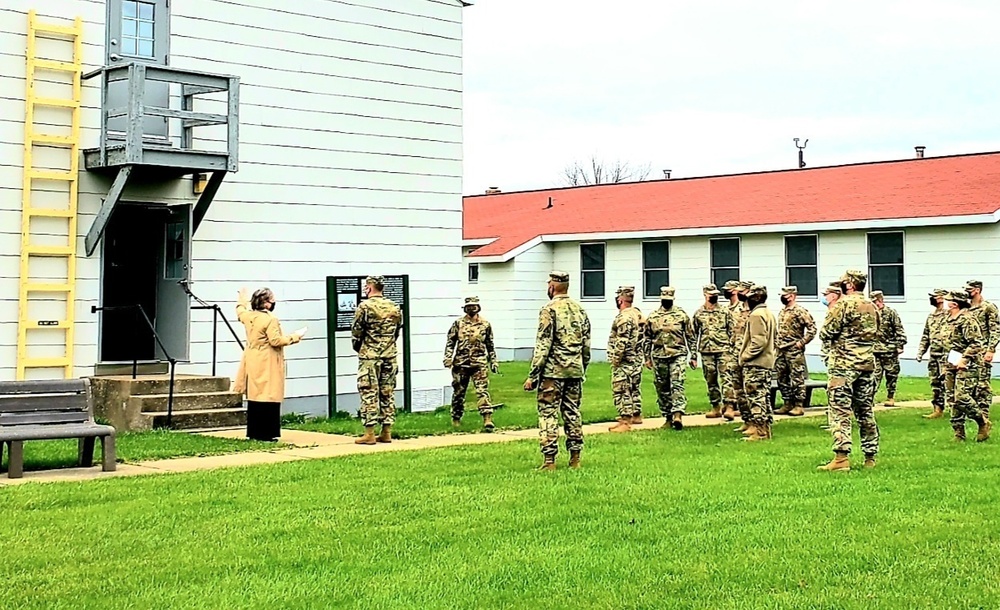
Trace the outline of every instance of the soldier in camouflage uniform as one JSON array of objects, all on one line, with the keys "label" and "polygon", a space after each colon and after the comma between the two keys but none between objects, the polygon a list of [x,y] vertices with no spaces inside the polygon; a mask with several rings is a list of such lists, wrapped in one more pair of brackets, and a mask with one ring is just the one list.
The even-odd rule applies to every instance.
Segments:
[{"label": "soldier in camouflage uniform", "polygon": [[618,413],[617,424],[610,428],[610,432],[630,432],[632,424],[642,424],[641,403],[641,382],[643,359],[642,341],[645,321],[639,309],[633,306],[635,286],[620,286],[616,292],[616,302],[619,312],[613,322],[608,344],[608,357],[611,367],[611,379],[614,404]]},{"label": "soldier in camouflage uniform", "polygon": [[970,311],[979,323],[983,336],[983,363],[980,369],[980,378],[976,394],[976,400],[984,414],[988,418],[993,397],[991,384],[992,368],[992,363],[997,347],[1000,342],[1000,314],[996,305],[983,299],[982,294],[983,282],[976,280],[972,280],[966,283],[966,288],[971,298],[971,306]]},{"label": "soldier in camouflage uniform", "polygon": [[686,373],[685,366],[696,361],[688,358],[695,358],[695,343],[690,320],[685,311],[674,303],[675,288],[665,286],[660,289],[661,307],[652,313],[646,321],[644,343],[646,366],[654,371],[654,383],[657,392],[659,409],[665,419],[664,427],[669,426],[676,430],[680,430],[684,427],[682,420],[686,406],[686,396],[684,390],[684,384]]},{"label": "soldier in camouflage uniform", "polygon": [[830,342],[828,396],[833,418],[833,447],[835,458],[818,469],[829,471],[850,471],[849,455],[851,451],[851,416],[853,412],[860,428],[865,467],[874,468],[879,446],[879,431],[874,415],[874,395],[873,374],[875,366],[874,348],[879,326],[879,313],[872,302],[864,297],[863,291],[867,283],[867,274],[857,270],[848,270],[841,279],[842,296],[829,310],[820,334],[821,340]]},{"label": "soldier in camouflage uniform", "polygon": [[732,328],[732,337],[727,358],[731,358],[732,366],[728,371],[732,381],[733,397],[743,424],[736,430],[748,437],[752,432],[750,424],[751,418],[747,399],[744,393],[744,386],[743,368],[739,363],[739,354],[741,350],[747,322],[750,312],[747,302],[747,292],[753,284],[747,281],[740,281],[736,292],[738,303],[735,307],[730,308],[730,312],[733,317]]},{"label": "soldier in camouflage uniform", "polygon": [[[395,388],[398,369],[397,360],[397,341],[402,325],[402,315],[399,306],[383,296],[384,280],[381,276],[371,276],[365,279],[364,293],[367,298],[357,308],[352,325],[352,347],[358,355],[358,375],[357,382],[360,398],[360,413],[365,429],[364,435],[356,440],[356,444],[373,445],[377,442],[391,443],[391,430],[395,417]],[[382,426],[379,436],[375,438],[374,429],[378,423]]]},{"label": "soldier in camouflage uniform", "polygon": [[955,434],[955,440],[961,442],[966,440],[966,419],[972,419],[978,426],[977,443],[988,440],[992,424],[976,399],[980,377],[980,369],[983,365],[983,333],[976,317],[970,310],[972,301],[965,290],[950,292],[946,298],[946,305],[949,317],[945,325],[948,344],[948,349],[963,354],[958,364],[946,363],[946,387],[952,407],[951,423]]},{"label": "soldier in camouflage uniform", "polygon": [[723,370],[722,357],[728,345],[732,326],[732,317],[727,307],[718,305],[719,292],[715,284],[710,284],[703,287],[705,302],[694,314],[692,318],[693,333],[701,359],[701,365],[708,391],[711,409],[705,416],[709,418],[718,418],[723,416],[722,407],[722,389],[720,383],[720,374]]},{"label": "soldier in camouflage uniform", "polygon": [[778,326],[777,355],[775,365],[778,386],[782,396],[783,406],[774,413],[798,416],[804,415],[805,386],[808,375],[805,354],[805,346],[815,338],[817,331],[814,319],[808,311],[797,304],[797,286],[787,286],[782,289],[781,301],[784,306],[778,317]]},{"label": "soldier in camouflage uniform", "polygon": [[591,357],[591,324],[580,304],[568,297],[569,274],[562,272],[551,272],[549,278],[547,294],[551,300],[540,311],[536,342],[528,378],[523,386],[525,391],[537,390],[541,450],[543,457],[542,470],[554,470],[558,446],[558,417],[562,414],[567,449],[570,453],[569,468],[579,468],[581,451],[584,443],[580,408],[583,382]]},{"label": "soldier in camouflage uniform", "polygon": [[880,314],[879,334],[874,349],[876,365],[873,380],[875,391],[878,391],[883,376],[885,377],[887,396],[884,406],[889,407],[894,407],[894,398],[900,371],[900,362],[899,357],[903,351],[907,338],[898,312],[885,304],[883,291],[874,290],[869,293],[869,297],[874,303]]},{"label": "soldier in camouflage uniform", "polygon": [[933,412],[923,417],[929,419],[937,419],[943,417],[946,406],[946,394],[944,390],[948,347],[946,334],[943,330],[948,319],[948,313],[944,308],[944,299],[948,291],[941,289],[936,289],[929,293],[930,302],[934,309],[927,317],[917,352],[917,362],[921,362],[925,354],[929,352],[928,365],[928,375],[932,391],[932,402]]},{"label": "soldier in camouflage uniform", "polygon": [[749,311],[740,352],[740,364],[743,370],[744,392],[750,416],[748,430],[747,441],[771,440],[773,417],[770,395],[776,357],[777,323],[775,317],[766,306],[767,290],[765,286],[755,284],[748,289],[747,294]]},{"label": "soldier in camouflage uniform", "polygon": [[[831,283],[824,290],[821,302],[829,311],[841,296],[842,292],[839,280]],[[830,342],[826,340],[821,340],[821,357],[826,368],[829,369]],[[827,422],[821,428],[825,430],[832,430],[832,411],[828,403],[826,410]]]},{"label": "soldier in camouflage uniform", "polygon": [[742,380],[738,376],[739,367],[738,360],[738,352],[734,346],[736,327],[736,314],[741,312],[745,307],[739,297],[741,283],[736,280],[729,280],[723,287],[723,294],[730,302],[722,308],[730,315],[729,328],[729,336],[724,347],[720,363],[721,386],[725,408],[723,414],[727,421],[731,421],[741,413],[738,404],[738,398],[742,393]]},{"label": "soldier in camouflage uniform", "polygon": [[470,297],[465,299],[463,307],[466,315],[456,320],[450,328],[447,337],[444,358],[444,367],[451,369],[453,394],[451,414],[454,427],[460,426],[465,407],[465,397],[471,379],[478,399],[478,410],[483,419],[484,430],[491,433],[495,427],[492,419],[493,409],[489,388],[489,372],[498,373],[499,369],[495,348],[492,328],[489,322],[480,316],[481,307],[478,297]]}]

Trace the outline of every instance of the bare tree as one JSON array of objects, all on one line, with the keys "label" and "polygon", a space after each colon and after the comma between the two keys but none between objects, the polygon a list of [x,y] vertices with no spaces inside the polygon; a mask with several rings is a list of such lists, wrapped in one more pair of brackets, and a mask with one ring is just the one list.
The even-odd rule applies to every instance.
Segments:
[{"label": "bare tree", "polygon": [[607,162],[592,156],[588,161],[583,163],[577,161],[567,166],[563,171],[563,179],[567,185],[574,186],[641,181],[647,178],[651,171],[651,164],[635,165],[619,160],[612,162]]}]

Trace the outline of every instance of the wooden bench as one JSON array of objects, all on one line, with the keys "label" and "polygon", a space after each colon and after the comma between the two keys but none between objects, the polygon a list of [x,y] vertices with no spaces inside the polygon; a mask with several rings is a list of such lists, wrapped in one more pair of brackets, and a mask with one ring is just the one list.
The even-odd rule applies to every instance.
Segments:
[{"label": "wooden bench", "polygon": [[9,447],[9,459],[8,478],[19,478],[23,477],[23,442],[29,440],[79,439],[78,462],[80,466],[92,466],[96,438],[100,438],[102,450],[102,469],[107,472],[116,470],[115,431],[114,427],[96,424],[93,417],[93,402],[88,379],[70,380],[0,382],[0,463],[2,463],[4,445]]},{"label": "wooden bench", "polygon": [[[826,389],[827,385],[827,381],[823,380],[807,379],[805,386],[805,401],[803,408],[811,408],[811,399],[813,390],[818,389]],[[770,401],[772,408],[776,408],[776,401],[778,390],[778,386],[776,382],[772,381],[770,392]]]}]

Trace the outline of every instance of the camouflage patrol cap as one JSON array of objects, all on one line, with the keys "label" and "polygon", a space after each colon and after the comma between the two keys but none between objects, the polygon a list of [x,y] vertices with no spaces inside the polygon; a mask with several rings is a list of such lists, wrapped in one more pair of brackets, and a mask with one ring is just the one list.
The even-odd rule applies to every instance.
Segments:
[{"label": "camouflage patrol cap", "polygon": [[464,303],[462,308],[464,309],[471,306],[481,307],[479,298],[476,296],[472,296],[464,299]]},{"label": "camouflage patrol cap", "polygon": [[720,294],[720,292],[715,284],[710,284],[703,286],[703,293],[709,295],[716,295]]},{"label": "camouflage patrol cap", "polygon": [[963,289],[964,290],[954,290],[949,292],[945,297],[946,300],[955,302],[964,303],[970,303],[971,298],[967,292]]},{"label": "camouflage patrol cap", "polygon": [[729,291],[734,291],[740,289],[740,282],[737,280],[729,280],[723,285],[723,289]]},{"label": "camouflage patrol cap", "polygon": [[662,286],[660,289],[660,299],[673,299],[675,296],[675,288],[667,286]]},{"label": "camouflage patrol cap", "polygon": [[948,295],[948,291],[943,289],[935,289],[928,293],[929,296],[936,297],[945,297]]},{"label": "camouflage patrol cap", "polygon": [[865,272],[858,270],[848,270],[840,277],[841,281],[848,281],[854,283],[858,283],[860,282],[867,283],[868,276]]},{"label": "camouflage patrol cap", "polygon": [[635,288],[634,286],[619,286],[615,295],[634,296]]},{"label": "camouflage patrol cap", "polygon": [[740,280],[742,281],[739,281],[739,289],[742,290],[748,290],[754,286],[753,282],[748,281],[744,280]]},{"label": "camouflage patrol cap", "polygon": [[827,294],[834,293],[839,295],[843,293],[839,281],[835,282],[832,282],[824,289],[823,294]]},{"label": "camouflage patrol cap", "polygon": [[366,277],[365,282],[367,284],[371,284],[384,285],[384,277],[380,275],[374,275]]},{"label": "camouflage patrol cap", "polygon": [[782,295],[787,295],[791,294],[796,296],[798,292],[797,286],[786,286],[781,289]]},{"label": "camouflage patrol cap", "polygon": [[752,284],[747,291],[748,297],[752,296],[761,297],[767,297],[767,290],[766,285]]},{"label": "camouflage patrol cap", "polygon": [[966,282],[965,289],[967,290],[975,288],[981,290],[983,287],[983,282],[978,280],[970,280]]},{"label": "camouflage patrol cap", "polygon": [[869,298],[874,301],[884,301],[884,295],[883,291],[879,290],[874,290],[869,292]]},{"label": "camouflage patrol cap", "polygon": [[554,282],[563,283],[569,283],[569,274],[565,272],[557,271],[552,271],[549,275],[550,280]]}]

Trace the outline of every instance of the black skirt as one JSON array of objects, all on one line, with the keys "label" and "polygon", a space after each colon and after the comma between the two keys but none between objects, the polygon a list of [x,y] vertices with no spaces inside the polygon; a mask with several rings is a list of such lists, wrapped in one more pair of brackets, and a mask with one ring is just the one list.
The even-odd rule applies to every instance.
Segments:
[{"label": "black skirt", "polygon": [[280,403],[274,402],[266,402],[248,401],[247,418],[247,437],[252,440],[265,441],[276,441],[280,436]]}]

